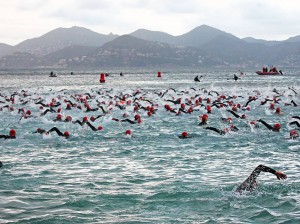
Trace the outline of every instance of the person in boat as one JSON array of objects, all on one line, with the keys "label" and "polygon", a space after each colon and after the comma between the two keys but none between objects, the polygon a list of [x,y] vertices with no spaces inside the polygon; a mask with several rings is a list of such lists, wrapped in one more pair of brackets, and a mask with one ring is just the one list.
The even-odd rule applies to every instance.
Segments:
[{"label": "person in boat", "polygon": [[123,74],[124,73],[120,72],[120,76],[123,76]]},{"label": "person in boat", "polygon": [[0,135],[0,140],[1,138],[6,139],[16,139],[16,131],[13,129],[12,128],[9,132],[9,135]]},{"label": "person in boat", "polygon": [[268,172],[274,174],[277,178],[278,180],[287,178],[287,175],[279,171],[277,171],[269,167],[262,165],[258,165],[260,166],[257,166],[247,179],[236,189],[236,192],[241,194],[242,193],[246,191],[250,191],[250,192],[256,189],[257,188],[257,184],[256,179],[259,175],[261,171],[264,172]]}]

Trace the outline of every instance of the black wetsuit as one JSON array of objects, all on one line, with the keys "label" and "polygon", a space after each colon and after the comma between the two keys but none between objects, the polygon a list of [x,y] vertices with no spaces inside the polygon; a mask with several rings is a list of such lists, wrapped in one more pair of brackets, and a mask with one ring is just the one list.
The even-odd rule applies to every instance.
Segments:
[{"label": "black wetsuit", "polygon": [[276,171],[273,169],[263,165],[258,165],[260,166],[257,166],[247,179],[236,189],[236,192],[241,193],[244,191],[252,191],[257,187],[256,183],[256,179],[259,175],[261,171],[266,172],[267,172],[271,173],[275,175]]},{"label": "black wetsuit", "polygon": [[270,130],[274,131],[275,132],[279,132],[279,129],[276,129],[269,124],[264,121],[261,119],[257,120],[262,123],[264,125]]},{"label": "black wetsuit", "polygon": [[220,134],[220,135],[224,135],[227,133],[223,130],[222,130],[212,127],[205,127],[204,129],[212,130]]},{"label": "black wetsuit", "polygon": [[0,135],[0,138],[9,139],[16,139],[16,137],[15,136],[5,135]]}]

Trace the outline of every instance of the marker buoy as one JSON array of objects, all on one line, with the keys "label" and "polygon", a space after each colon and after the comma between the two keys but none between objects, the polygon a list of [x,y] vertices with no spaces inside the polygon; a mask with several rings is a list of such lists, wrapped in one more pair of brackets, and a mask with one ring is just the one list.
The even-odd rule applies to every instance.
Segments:
[{"label": "marker buoy", "polygon": [[161,77],[161,72],[159,70],[157,73],[157,77]]},{"label": "marker buoy", "polygon": [[106,74],[102,73],[100,75],[100,81],[99,79],[100,83],[105,83],[105,75]]}]

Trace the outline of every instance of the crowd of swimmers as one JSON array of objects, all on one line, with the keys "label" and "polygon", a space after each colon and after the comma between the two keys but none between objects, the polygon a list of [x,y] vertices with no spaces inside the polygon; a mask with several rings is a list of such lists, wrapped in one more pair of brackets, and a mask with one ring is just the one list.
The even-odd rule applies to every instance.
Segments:
[{"label": "crowd of swimmers", "polygon": [[[212,90],[191,88],[187,90],[177,90],[170,88],[162,91],[152,90],[146,91],[136,90],[114,93],[112,89],[91,89],[89,92],[77,94],[65,94],[66,90],[54,92],[51,90],[44,95],[51,95],[52,99],[39,95],[38,90],[31,92],[25,90],[8,94],[0,93],[0,113],[9,112],[14,113],[20,123],[23,119],[36,119],[44,117],[55,122],[54,126],[48,129],[44,127],[38,127],[30,132],[37,134],[48,135],[51,133],[55,133],[60,137],[68,139],[73,135],[69,130],[62,130],[57,127],[61,123],[68,123],[72,125],[78,125],[86,127],[95,132],[104,130],[103,125],[96,125],[99,118],[108,118],[112,123],[114,122],[132,125],[142,125],[145,120],[157,115],[159,113],[164,113],[170,116],[177,116],[197,114],[198,120],[197,125],[205,131],[223,135],[233,132],[237,132],[246,126],[254,129],[269,130],[276,133],[281,131],[281,124],[278,122],[272,123],[259,117],[248,118],[248,112],[251,111],[251,106],[266,108],[275,117],[284,115],[284,107],[298,107],[298,102],[295,101],[297,93],[296,89],[290,87],[286,90],[288,94],[284,92],[279,92],[275,88],[269,96],[264,96],[258,91],[253,92],[253,95],[246,98],[242,96],[230,95]],[[253,171],[250,176],[238,190],[254,188],[256,178],[261,171],[273,173],[280,179],[285,179],[286,177],[283,173],[275,171],[270,168],[261,165]],[[289,138],[294,140],[299,139],[300,117],[295,115],[289,120],[285,120],[289,128]],[[217,110],[221,111],[222,116],[214,124],[219,124],[225,128],[212,126],[210,123],[211,115],[215,114]],[[0,133],[0,139],[17,139],[17,133],[15,129],[10,129],[7,134]],[[185,130],[178,137],[182,139],[186,139],[191,137],[189,133]],[[128,136],[132,136],[132,131],[128,128],[124,133]],[[246,124],[241,127],[237,124]],[[93,116],[87,116],[90,112]],[[76,116],[75,120],[71,115]],[[200,80],[198,76],[196,81]]]}]

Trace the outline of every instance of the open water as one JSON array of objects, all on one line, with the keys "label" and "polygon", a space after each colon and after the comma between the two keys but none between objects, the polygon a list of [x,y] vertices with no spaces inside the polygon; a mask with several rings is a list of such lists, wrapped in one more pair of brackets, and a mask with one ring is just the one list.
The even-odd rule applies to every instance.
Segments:
[{"label": "open water", "polygon": [[[293,115],[300,116],[300,104],[299,71],[289,71],[285,76],[271,77],[262,77],[252,73],[248,73],[235,83],[232,72],[211,71],[197,74],[203,76],[200,83],[193,82],[196,72],[178,72],[162,73],[162,78],[157,78],[155,73],[138,72],[134,74],[124,73],[124,78],[115,73],[106,78],[106,84],[99,84],[99,75],[95,73],[78,74],[74,75],[59,74],[57,78],[49,78],[46,74],[17,73],[11,74],[8,70],[0,76],[0,94],[9,96],[14,92],[21,93],[25,89],[31,97],[15,96],[15,105],[5,101],[0,107],[8,104],[14,107],[16,111],[9,111],[6,107],[0,113],[0,134],[7,134],[13,127],[17,132],[17,139],[4,140],[0,138],[0,159],[3,163],[0,173],[0,223],[162,223],[300,223],[300,149],[299,138],[295,140],[289,139],[289,131],[296,127],[288,125]],[[90,99],[89,103],[92,108],[96,107],[96,99],[107,108],[110,101],[115,103],[118,99],[109,97],[126,93],[131,94],[139,89],[144,100],[139,103],[147,107],[152,100],[157,111],[150,118],[143,109],[138,112],[143,120],[141,124],[111,121],[112,117],[121,119],[125,112],[133,119],[133,105],[126,105],[125,111],[113,106],[109,114],[91,123],[96,126],[102,125],[104,129],[100,131],[93,131],[87,127],[72,123],[54,122],[57,113],[48,113],[44,116],[40,116],[42,111],[33,99],[40,97],[49,103],[54,98],[62,103],[62,116],[71,115],[73,120],[100,115],[103,111],[87,112],[75,108],[66,112],[66,104],[62,99],[70,99],[76,101],[71,95],[89,93],[97,98]],[[258,100],[249,102],[250,110],[239,109],[237,113],[247,115],[247,120],[236,119],[223,108],[212,107],[208,122],[210,126],[222,129],[230,126],[219,121],[221,117],[232,117],[234,125],[239,128],[239,132],[230,132],[223,136],[199,126],[199,117],[206,112],[204,106],[192,113],[179,116],[166,111],[164,107],[166,103],[176,109],[180,107],[164,100],[181,98],[182,102],[195,96],[214,100],[218,97],[212,90],[227,96],[239,96],[233,101],[245,106],[249,96],[256,96]],[[259,188],[252,193],[236,194],[235,190],[260,163],[287,174],[288,178],[280,181],[272,174],[262,172],[258,178]],[[262,123],[259,128],[252,128],[248,122],[260,118],[271,124],[280,123],[282,128],[279,133],[269,131]],[[68,140],[53,133],[49,135],[32,134],[38,128],[49,129],[55,126],[62,131],[69,131],[71,135]],[[275,97],[282,99],[274,106],[281,108],[283,115],[277,115],[269,109],[269,103],[260,106],[261,100]],[[34,118],[21,119],[18,108],[30,109]],[[183,131],[187,131],[192,138],[182,139],[178,137]],[[284,106],[292,100],[297,103],[298,107]],[[132,137],[123,135],[128,128],[132,131]],[[155,94],[168,90],[163,98]],[[28,99],[28,103],[22,104],[21,99]],[[288,87],[293,87],[297,94]],[[126,100],[134,100],[133,96]]]}]

